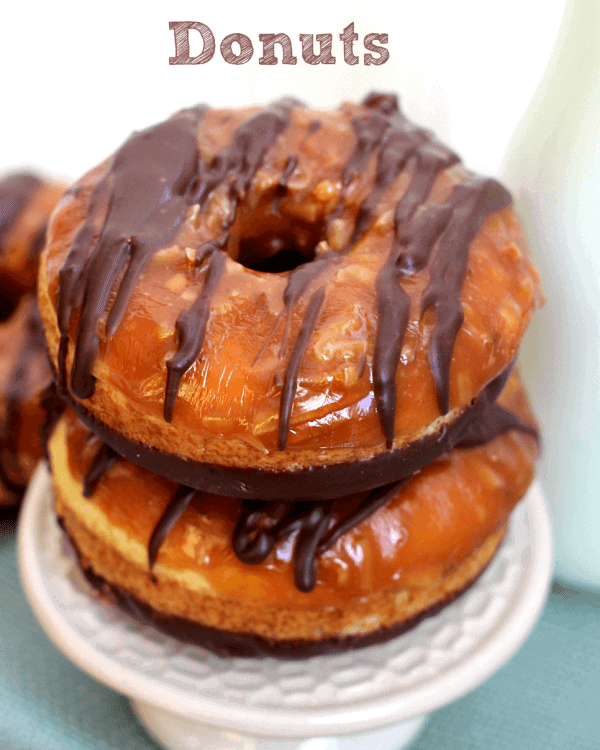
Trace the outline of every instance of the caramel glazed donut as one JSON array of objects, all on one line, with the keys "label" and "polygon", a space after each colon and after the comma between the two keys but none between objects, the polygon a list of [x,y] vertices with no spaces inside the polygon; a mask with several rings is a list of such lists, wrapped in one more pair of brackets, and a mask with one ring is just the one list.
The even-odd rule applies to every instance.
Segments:
[{"label": "caramel glazed donut", "polygon": [[61,184],[47,181],[32,172],[11,172],[0,180],[0,319],[6,318],[17,304],[22,294],[35,292],[37,280],[39,255],[44,245],[47,222],[51,212],[65,189]]},{"label": "caramel glazed donut", "polygon": [[[80,417],[115,450],[151,470],[205,491],[249,498],[311,497],[321,499],[379,486],[407,475],[450,446],[455,432],[468,419],[483,388],[510,365],[540,295],[537,273],[522,253],[523,241],[505,190],[494,180],[476,178],[459,164],[457,157],[402,117],[394,97],[372,95],[361,105],[346,104],[334,112],[314,112],[286,99],[262,110],[214,111],[198,106],[130,138],[108,162],[91,171],[63,198],[53,216],[40,270],[39,302],[50,353],[62,393]],[[308,260],[293,269],[272,274],[252,267],[280,261]]]},{"label": "caramel glazed donut", "polygon": [[24,491],[39,460],[44,454],[41,433],[48,420],[45,404],[47,389],[52,385],[52,373],[48,360],[44,335],[34,295],[24,295],[9,319],[0,324],[0,508],[14,507],[20,503]]},{"label": "caramel glazed donut", "polygon": [[0,180],[0,467],[0,508],[12,507],[20,502],[23,492],[43,451],[39,433],[46,417],[42,402],[45,388],[50,385],[52,378],[46,352],[46,344],[34,296],[38,267],[39,255],[44,243],[47,221],[53,208],[64,189],[61,185],[48,182],[29,172],[10,173]]},{"label": "caramel glazed donut", "polygon": [[[360,105],[344,104],[336,112],[315,112],[287,99],[261,110],[213,111],[203,106],[180,112],[163,123],[133,135],[110,160],[90,172],[66,194],[53,214],[40,270],[39,299],[58,392],[102,445],[93,458],[68,414],[50,442],[58,512],[93,583],[122,606],[184,636],[189,622],[203,629],[206,646],[248,653],[247,639],[301,655],[325,640],[341,644],[389,633],[458,594],[485,566],[499,544],[508,514],[530,483],[537,448],[529,410],[499,401],[526,326],[541,297],[537,274],[522,252],[524,244],[506,192],[497,182],[467,173],[455,155],[403,117],[393,96],[374,94]],[[350,586],[334,605],[326,605],[317,568],[353,535],[377,528],[378,518],[408,497],[420,497],[431,475],[444,484],[445,466],[466,452],[483,450],[491,462],[506,445],[514,471],[489,472],[475,461],[455,485],[465,495],[476,473],[489,476],[483,498],[500,491],[504,504],[493,512],[478,508],[469,551],[453,549],[434,565],[423,558],[404,582],[400,568],[380,585]],[[220,588],[202,566],[191,574],[176,558],[174,576],[161,567],[161,557],[169,554],[171,536],[190,528],[189,514],[200,496],[223,522],[218,535],[229,572]],[[258,576],[235,574],[236,561],[261,563],[261,573],[277,566],[273,559],[289,561],[284,611],[257,606],[268,585]],[[108,508],[101,488],[111,485],[115,476],[134,474],[135,483]],[[404,526],[381,528],[380,561],[400,542]],[[125,507],[139,496],[138,521],[125,520]],[[366,611],[374,600],[388,613],[385,618]],[[414,542],[427,550],[434,536],[428,532]],[[246,640],[221,646],[223,632]],[[208,539],[196,527],[197,555]],[[248,591],[242,603],[231,592],[235,585]],[[423,597],[410,594],[421,574]],[[189,589],[208,598],[193,604]],[[409,609],[389,604],[410,597]],[[150,481],[151,493],[137,484]],[[326,621],[332,606],[339,615]]]},{"label": "caramel glazed donut", "polygon": [[[463,435],[459,446],[431,463],[411,478],[372,492],[355,493],[334,501],[264,502],[217,496],[174,484],[118,456],[95,437],[69,409],[57,424],[49,443],[58,518],[75,546],[83,573],[101,595],[138,619],[184,641],[198,644],[222,655],[298,658],[355,648],[388,639],[438,611],[468,587],[486,567],[502,540],[509,513],[530,484],[538,446],[532,431],[509,430],[482,444],[481,422]],[[520,384],[513,373],[499,399],[488,390],[485,421],[494,433],[508,414],[532,421]]]}]

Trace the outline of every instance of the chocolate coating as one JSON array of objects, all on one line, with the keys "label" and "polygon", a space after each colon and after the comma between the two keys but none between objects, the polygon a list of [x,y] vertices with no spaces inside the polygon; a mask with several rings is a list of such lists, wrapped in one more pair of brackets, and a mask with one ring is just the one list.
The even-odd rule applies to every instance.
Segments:
[{"label": "chocolate coating", "polygon": [[100,448],[89,468],[84,479],[83,492],[83,496],[87,498],[92,497],[99,481],[110,468],[115,463],[119,457],[110,447],[105,444],[101,444]]}]

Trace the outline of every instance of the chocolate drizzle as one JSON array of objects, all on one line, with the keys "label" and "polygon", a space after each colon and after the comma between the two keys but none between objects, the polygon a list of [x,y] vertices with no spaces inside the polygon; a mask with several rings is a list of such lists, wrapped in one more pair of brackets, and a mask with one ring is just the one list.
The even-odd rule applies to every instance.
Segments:
[{"label": "chocolate drizzle", "polygon": [[344,207],[344,199],[348,188],[353,179],[354,179],[367,168],[368,162],[375,153],[381,154],[381,150],[385,142],[385,137],[390,127],[391,123],[388,118],[377,112],[364,118],[353,118],[352,125],[357,139],[355,148],[343,171],[342,180],[342,191],[341,198],[336,209],[329,218],[328,224],[341,213]]},{"label": "chocolate drizzle", "polygon": [[198,357],[203,344],[210,311],[211,300],[221,277],[225,266],[225,255],[215,247],[211,247],[206,254],[207,269],[203,289],[191,309],[184,311],[178,316],[176,323],[176,330],[179,342],[178,352],[167,363],[168,374],[164,406],[164,417],[167,422],[171,422],[175,401],[178,395],[181,378]]},{"label": "chocolate drizzle", "polygon": [[495,403],[506,383],[514,366],[514,362],[486,387],[480,396],[475,406],[473,417],[464,427],[456,443],[456,447],[467,448],[486,444],[496,437],[510,430],[520,431],[533,437],[539,442],[539,432],[535,427],[525,422],[514,413]]},{"label": "chocolate drizzle", "polygon": [[195,198],[201,165],[197,139],[197,127],[207,108],[200,106],[194,109],[184,110],[165,122],[131,136],[110,161],[103,176],[93,190],[86,220],[78,232],[59,274],[58,326],[61,334],[58,365],[60,390],[65,391],[67,384],[66,361],[71,313],[77,308],[81,310],[71,374],[71,391],[78,398],[84,399],[93,396],[96,382],[91,370],[99,352],[98,323],[105,312],[114,285],[119,281],[115,298],[106,323],[107,341],[118,328],[139,277],[155,253],[169,244],[175,236]]},{"label": "chocolate drizzle", "polygon": [[202,207],[213,190],[222,184],[229,183],[230,195],[234,202],[230,221],[225,228],[227,230],[233,222],[239,201],[245,196],[256,173],[262,164],[268,149],[288,125],[292,110],[299,102],[290,98],[283,98],[266,107],[241,124],[237,129],[230,145],[217,154],[199,182],[198,188],[195,194],[195,201]]},{"label": "chocolate drizzle", "polygon": [[434,248],[430,265],[430,281],[424,292],[421,307],[422,314],[429,308],[435,309],[435,322],[428,349],[429,361],[435,384],[439,407],[443,415],[449,411],[449,386],[451,358],[455,340],[463,321],[463,313],[460,294],[467,267],[469,246],[487,216],[511,204],[510,194],[496,181],[480,179],[470,176],[464,183],[456,187],[448,202],[451,209],[451,217],[440,237],[440,244]]},{"label": "chocolate drizzle", "polygon": [[179,519],[198,490],[180,485],[176,491],[155,527],[150,538],[148,546],[148,563],[150,570],[154,567],[160,548],[169,531]]},{"label": "chocolate drizzle", "polygon": [[[316,326],[317,315],[323,302],[325,291],[323,286],[312,294],[284,375],[278,429],[278,450],[286,449],[294,397],[296,392],[299,372],[305,350]],[[344,198],[347,190],[353,179],[365,169],[370,158],[382,145],[384,137],[389,127],[389,123],[381,114],[375,113],[363,119],[353,118],[352,125],[357,138],[355,147],[343,171],[341,197],[336,208],[326,221],[325,236],[333,220],[339,216],[344,207]],[[266,344],[284,318],[285,324],[280,353],[281,360],[287,347],[292,311],[297,303],[307,290],[312,281],[333,265],[340,263],[343,257],[352,248],[352,243],[342,252],[327,251],[310,263],[296,268],[289,273],[283,295],[284,310],[277,320],[268,338]]]},{"label": "chocolate drizzle", "polygon": [[[286,193],[288,189],[288,184],[289,180],[297,166],[298,159],[298,155],[294,154],[287,159],[283,172],[279,180],[277,188],[277,197],[282,198]],[[305,144],[307,139],[319,130],[321,123],[319,120],[313,120],[309,125],[307,133],[302,143],[302,147]]]},{"label": "chocolate drizzle", "polygon": [[8,176],[0,181],[0,252],[2,248],[2,242],[16,223],[19,216],[26,207],[33,195],[42,186],[42,181],[36,176],[30,173],[16,173]]},{"label": "chocolate drizzle", "polygon": [[201,246],[196,253],[200,263],[206,256],[208,266],[204,286],[201,293],[191,309],[180,314],[175,325],[180,345],[178,352],[167,364],[168,373],[164,407],[164,417],[167,422],[171,421],[181,379],[200,354],[205,335],[212,299],[225,266],[226,257],[223,250],[229,238],[229,230],[235,219],[239,202],[245,195],[270,146],[287,125],[295,102],[290,99],[282,99],[259,112],[240,125],[235,134],[231,145],[217,155],[201,180],[196,195],[196,201],[201,208],[215,187],[228,182],[232,208],[230,214],[223,227],[221,236],[216,243],[208,242]]},{"label": "chocolate drizzle", "polygon": [[429,267],[430,280],[421,301],[421,317],[429,307],[435,310],[435,323],[429,345],[429,358],[441,414],[449,412],[449,373],[454,343],[463,318],[460,296],[467,265],[470,245],[487,215],[511,204],[510,194],[494,180],[479,180],[469,175],[453,192],[445,204],[426,206],[419,214],[415,210],[424,204],[438,174],[459,161],[456,155],[432,139],[426,131],[415,128],[397,111],[397,103],[390,98],[372,95],[364,103],[392,116],[392,126],[379,154],[373,191],[359,210],[352,241],[358,241],[372,222],[379,197],[386,187],[392,184],[402,171],[412,165],[413,175],[405,194],[396,206],[394,218],[396,241],[376,280],[378,322],[373,363],[374,390],[378,412],[388,448],[393,446],[396,403],[396,373],[410,313],[410,299],[399,283],[402,279]]},{"label": "chocolate drizzle", "polygon": [[117,460],[119,458],[117,453],[104,443],[102,443],[96,455],[92,461],[85,475],[83,486],[83,496],[88,499],[93,495],[99,482],[104,475]]},{"label": "chocolate drizzle", "polygon": [[342,519],[338,518],[339,510],[332,502],[325,503],[281,501],[277,503],[246,501],[233,535],[233,547],[237,557],[246,564],[260,564],[266,560],[276,542],[297,532],[294,548],[294,578],[297,589],[303,592],[312,592],[317,580],[317,557],[333,546],[338,539],[371,515],[395,496],[411,477],[407,477],[386,487],[371,492],[356,509]]},{"label": "chocolate drizzle", "polygon": [[225,265],[224,247],[240,201],[245,194],[269,147],[287,125],[294,102],[285,98],[266,108],[243,123],[236,132],[231,145],[216,156],[208,167],[203,166],[197,143],[197,127],[206,110],[204,106],[181,112],[165,122],[133,135],[115,155],[92,193],[86,221],[80,229],[60,273],[58,323],[61,336],[58,367],[60,390],[67,391],[66,359],[69,337],[69,323],[73,310],[81,308],[70,381],[71,392],[78,398],[85,399],[93,395],[96,383],[91,371],[99,352],[98,323],[105,313],[113,286],[121,279],[106,322],[107,341],[118,328],[139,277],[154,254],[174,238],[192,203],[202,207],[214,189],[222,183],[228,183],[233,206],[220,238],[201,247],[197,251],[197,265],[206,259],[207,269],[203,290],[190,310],[181,313],[175,326],[179,342],[177,354],[167,363],[168,377],[164,410],[165,421],[170,421],[182,376],[199,355],[204,338],[212,299]]},{"label": "chocolate drizzle", "polygon": [[278,450],[285,450],[289,428],[289,423],[292,407],[297,385],[298,374],[305,350],[315,327],[317,319],[325,297],[325,289],[321,287],[311,297],[306,310],[301,327],[294,346],[286,371],[282,389],[278,441]]},{"label": "chocolate drizzle", "polygon": [[[466,271],[470,244],[487,215],[508,205],[511,197],[495,180],[480,180],[471,176],[456,188],[444,204],[429,207],[411,222],[415,207],[422,201],[411,195],[411,186],[396,209],[396,229],[398,240],[376,280],[378,320],[373,368],[377,406],[388,449],[393,445],[396,400],[395,377],[410,312],[410,299],[399,284],[399,279],[419,272],[428,266],[430,279],[421,301],[421,316],[431,307],[435,312],[435,321],[428,347],[429,360],[441,414],[449,412],[449,386],[451,358],[455,340],[463,321],[463,314],[460,294]],[[432,184],[431,173],[428,180],[418,180],[418,170],[411,184],[419,182],[422,190],[427,192]],[[437,166],[446,164],[440,157]]]}]

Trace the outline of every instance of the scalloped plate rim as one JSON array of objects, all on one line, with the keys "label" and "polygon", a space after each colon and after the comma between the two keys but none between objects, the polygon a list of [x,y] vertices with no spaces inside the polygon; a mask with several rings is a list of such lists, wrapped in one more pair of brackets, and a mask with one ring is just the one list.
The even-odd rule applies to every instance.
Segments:
[{"label": "scalloped plate rim", "polygon": [[306,737],[328,734],[346,734],[379,728],[433,711],[459,698],[485,681],[513,656],[527,638],[541,614],[550,585],[553,553],[549,514],[540,484],[534,482],[519,506],[524,523],[528,523],[530,555],[529,568],[524,570],[513,586],[510,603],[501,614],[502,626],[490,628],[476,645],[474,652],[460,658],[458,664],[447,665],[441,673],[402,690],[396,690],[384,697],[368,697],[333,708],[292,706],[285,708],[246,706],[207,696],[194,696],[156,677],[124,666],[89,643],[68,623],[51,597],[44,582],[37,548],[39,525],[44,513],[49,513],[50,476],[46,464],[42,461],[30,484],[21,511],[17,535],[18,562],[21,581],[28,601],[46,634],[62,653],[91,677],[130,698],[148,703],[170,712],[223,728],[275,737]]}]

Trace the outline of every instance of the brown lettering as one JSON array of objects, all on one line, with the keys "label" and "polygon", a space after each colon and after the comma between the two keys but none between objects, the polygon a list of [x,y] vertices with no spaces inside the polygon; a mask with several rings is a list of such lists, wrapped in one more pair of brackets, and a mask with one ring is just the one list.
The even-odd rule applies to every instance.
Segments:
[{"label": "brown lettering", "polygon": [[343,32],[340,36],[340,40],[344,43],[344,59],[347,64],[352,65],[356,65],[359,63],[359,59],[353,52],[353,42],[359,39],[359,35],[354,32],[354,23],[351,23],[345,27]]},{"label": "brown lettering", "polygon": [[285,34],[281,33],[279,34],[260,34],[259,39],[263,44],[263,56],[259,58],[259,65],[276,65],[278,61],[274,53],[274,44],[280,44],[282,49],[282,64],[297,65],[297,58],[292,53],[292,46],[290,38]]},{"label": "brown lettering", "polygon": [[[184,64],[189,65],[203,64],[209,62],[213,57],[215,50],[215,39],[209,27],[204,24],[199,22],[184,21],[182,22],[169,22],[169,29],[174,31],[175,45],[175,57],[169,57],[169,65],[180,65]],[[201,54],[195,57],[191,58],[189,52],[189,31],[192,29],[197,31],[201,34],[203,42],[203,50]]]},{"label": "brown lettering", "polygon": [[388,44],[388,34],[376,34],[372,33],[365,36],[364,43],[366,49],[379,55],[378,59],[369,54],[364,55],[364,65],[381,65],[388,61],[389,57],[389,52],[386,48],[373,44],[374,41],[378,41],[382,44]]},{"label": "brown lettering", "polygon": [[[174,32],[175,56],[169,58],[169,65],[194,65],[207,63],[213,58],[215,51],[215,38],[210,28],[204,23],[192,21],[169,22],[169,29]],[[335,64],[336,59],[332,54],[332,34],[300,34],[303,61],[311,65],[326,64]],[[279,61],[275,53],[275,45],[281,45],[281,62],[285,65],[296,65],[298,59],[294,56],[291,39],[286,33],[271,34],[259,34],[259,39],[263,46],[263,53],[259,60],[259,65],[277,65]],[[220,44],[221,55],[228,64],[243,65],[252,58],[254,51],[251,39],[243,33],[233,33],[225,37]],[[389,51],[385,46],[388,42],[388,34],[371,33],[364,37],[364,46],[367,51],[375,54],[364,54],[364,65],[381,65],[389,60]],[[359,57],[354,52],[354,42],[360,38],[354,29],[355,25],[352,21],[343,30],[339,37],[343,44],[345,63],[353,66],[359,64]],[[191,29],[200,33],[203,45],[202,52],[194,57],[190,57],[190,46],[189,33]],[[315,36],[320,46],[319,54],[315,54],[314,45]],[[233,50],[234,43],[239,45],[240,51],[236,54]]]},{"label": "brown lettering", "polygon": [[[221,43],[220,48],[221,53],[225,61],[230,64],[237,65],[241,65],[246,63],[251,59],[254,50],[250,39],[246,35],[239,33],[234,33],[225,37]],[[232,49],[232,45],[237,42],[240,46],[240,52],[237,56]]]},{"label": "brown lettering", "polygon": [[320,44],[320,53],[317,57],[314,52],[314,43],[312,34],[300,34],[300,39],[302,43],[302,56],[304,61],[312,65],[323,64],[334,64],[337,60],[331,55],[332,41],[332,34],[317,34],[316,37]]}]

